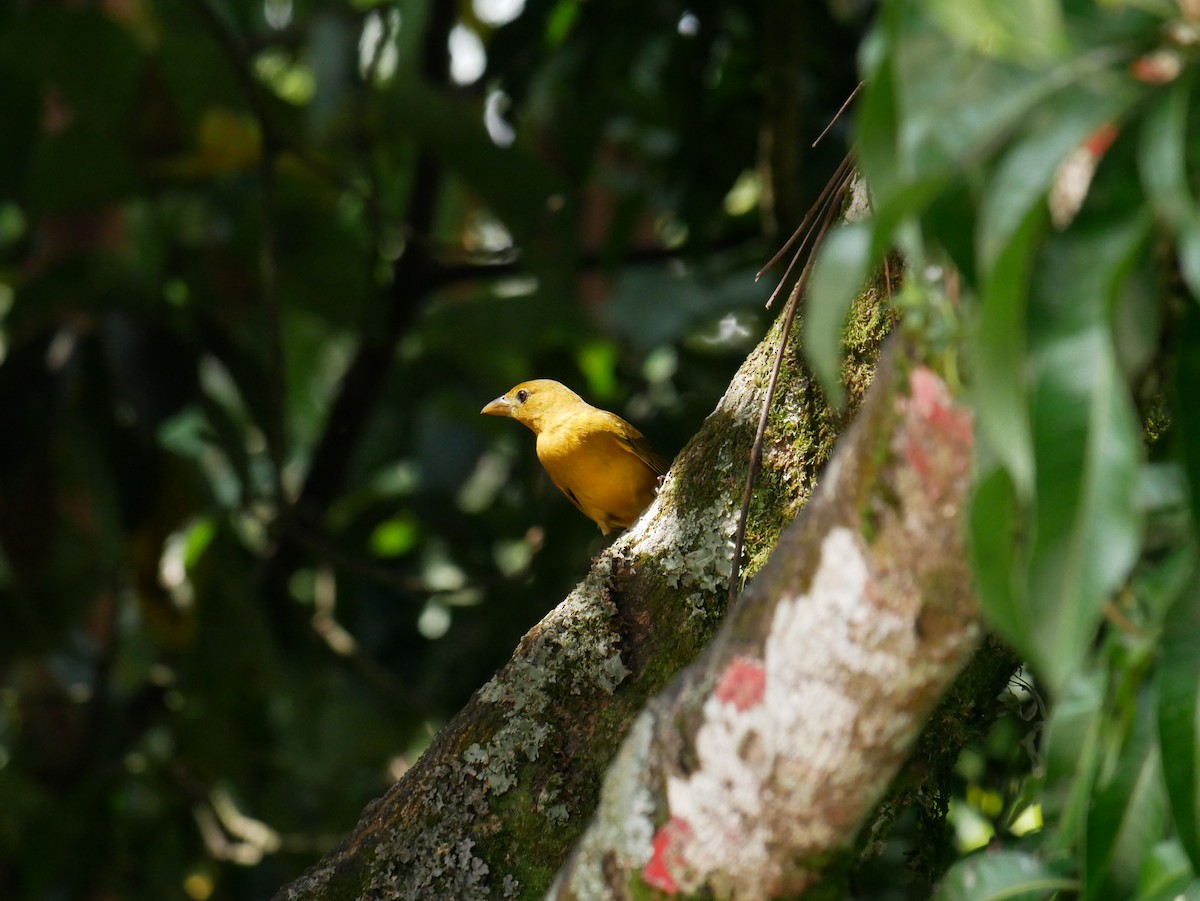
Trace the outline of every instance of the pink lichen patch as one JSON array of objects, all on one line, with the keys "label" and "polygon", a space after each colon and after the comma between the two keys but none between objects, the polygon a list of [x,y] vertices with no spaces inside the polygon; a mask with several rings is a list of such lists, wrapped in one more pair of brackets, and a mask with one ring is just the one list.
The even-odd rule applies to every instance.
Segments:
[{"label": "pink lichen patch", "polygon": [[967,444],[971,442],[972,428],[971,416],[966,410],[956,408],[951,393],[943,380],[928,367],[918,366],[910,372],[909,383],[911,395],[909,411],[957,444]]},{"label": "pink lichen patch", "polygon": [[929,481],[940,469],[936,457],[945,445],[968,447],[972,444],[972,416],[967,410],[956,407],[950,390],[939,376],[927,367],[919,366],[912,370],[909,377],[910,396],[898,398],[897,405],[907,418],[906,427],[901,434],[901,445],[907,464],[918,473],[924,481]]},{"label": "pink lichen patch", "polygon": [[673,816],[668,822],[658,829],[652,840],[652,857],[643,869],[642,878],[647,884],[669,894],[675,894],[680,892],[676,877],[683,864],[682,847],[690,836],[691,830],[686,821]]},{"label": "pink lichen patch", "polygon": [[730,703],[740,711],[744,711],[761,703],[765,692],[766,674],[761,663],[748,657],[736,656],[730,661],[714,691],[714,695],[719,701]]},{"label": "pink lichen patch", "polygon": [[[819,560],[806,593],[781,598],[773,613],[761,660],[731,660],[722,666],[715,691],[703,703],[703,719],[695,734],[690,771],[667,776],[667,807],[687,828],[684,839],[664,842],[674,855],[655,854],[667,863],[672,880],[685,893],[707,885],[716,897],[735,896],[743,901],[761,901],[780,896],[784,878],[805,868],[796,862],[810,850],[829,847],[844,833],[828,814],[863,776],[844,762],[857,725],[871,719],[853,705],[843,683],[829,680],[830,672],[851,672],[850,680],[892,685],[899,681],[894,655],[899,636],[913,633],[908,621],[879,609],[868,609],[861,599],[872,579],[860,539],[848,528],[835,526],[819,541]],[[745,709],[721,697],[739,696],[733,690],[759,685],[761,667],[761,687],[744,695],[756,701]]]}]

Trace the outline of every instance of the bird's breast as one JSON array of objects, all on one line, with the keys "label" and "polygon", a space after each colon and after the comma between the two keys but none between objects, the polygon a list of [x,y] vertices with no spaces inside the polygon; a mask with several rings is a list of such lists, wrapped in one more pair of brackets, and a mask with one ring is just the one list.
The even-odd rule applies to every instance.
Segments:
[{"label": "bird's breast", "polygon": [[632,524],[653,499],[658,475],[630,450],[627,442],[611,431],[587,427],[585,423],[568,423],[562,427],[540,433],[537,440],[537,454],[552,481],[606,532],[613,527],[625,527]]}]

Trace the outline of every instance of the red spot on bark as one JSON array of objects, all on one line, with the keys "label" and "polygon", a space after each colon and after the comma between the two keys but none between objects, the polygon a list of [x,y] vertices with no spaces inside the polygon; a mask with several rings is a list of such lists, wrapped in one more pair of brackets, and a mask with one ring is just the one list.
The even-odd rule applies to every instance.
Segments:
[{"label": "red spot on bark", "polygon": [[951,447],[969,448],[973,440],[973,421],[970,413],[964,409],[956,407],[950,390],[938,375],[926,367],[918,366],[911,371],[909,377],[910,396],[897,399],[898,408],[905,414],[906,422],[900,440],[900,446],[905,459],[924,481],[933,484],[939,469],[938,456]]},{"label": "red spot on bark", "polygon": [[691,830],[686,821],[673,816],[668,822],[658,829],[652,841],[652,857],[643,869],[642,878],[649,885],[669,894],[678,894],[679,888],[673,872],[677,873],[682,868],[682,846],[691,834]]},{"label": "red spot on bark", "polygon": [[910,374],[911,399],[908,406],[909,411],[954,443],[965,444],[972,440],[972,420],[970,414],[965,410],[955,408],[953,397],[942,379],[927,367],[918,366]]},{"label": "red spot on bark", "polygon": [[744,711],[760,703],[764,697],[766,677],[764,669],[760,663],[750,658],[737,656],[730,661],[714,691],[716,698],[723,702],[731,703],[740,711]]}]

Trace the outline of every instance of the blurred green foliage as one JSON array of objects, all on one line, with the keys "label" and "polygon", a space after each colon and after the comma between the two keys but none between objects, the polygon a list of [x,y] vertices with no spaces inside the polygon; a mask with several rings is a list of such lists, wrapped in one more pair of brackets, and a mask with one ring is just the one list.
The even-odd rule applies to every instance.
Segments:
[{"label": "blurred green foliage", "polygon": [[[968,340],[947,369],[962,373],[977,416],[980,444],[971,514],[972,557],[988,622],[1025,658],[1036,681],[1017,706],[1035,726],[985,749],[984,761],[1003,761],[1025,732],[1026,774],[1010,756],[999,780],[977,764],[966,775],[976,793],[973,815],[988,828],[967,830],[970,810],[951,811],[966,846],[993,845],[950,869],[939,899],[1078,897],[1088,899],[1196,897],[1200,892],[1200,613],[1195,542],[1200,482],[1200,436],[1195,429],[1200,351],[1200,219],[1195,202],[1200,156],[1196,119],[1200,11],[1194,3],[1030,0],[1001,4],[895,0],[886,4],[864,47],[866,86],[855,125],[860,164],[873,198],[871,218],[843,229],[826,245],[816,266],[807,347],[827,384],[836,373],[838,330],[858,279],[886,252],[899,247],[912,273],[900,306],[921,312],[947,304],[960,310]],[[936,317],[908,316],[910,326]]]},{"label": "blurred green foliage", "polygon": [[[667,456],[681,448],[767,322],[754,272],[845,150],[844,122],[814,151],[807,147],[855,85],[854,52],[866,11],[855,4],[640,3],[287,0],[129,0],[90,3],[0,2],[0,692],[0,898],[265,898],[335,841],[581,574],[601,539],[541,474],[527,432],[477,415],[482,404],[529,376],[555,377],[635,421]],[[767,20],[795,22],[796,44],[767,52]],[[770,148],[804,163],[776,186]],[[778,103],[780,83],[799,100]]]}]

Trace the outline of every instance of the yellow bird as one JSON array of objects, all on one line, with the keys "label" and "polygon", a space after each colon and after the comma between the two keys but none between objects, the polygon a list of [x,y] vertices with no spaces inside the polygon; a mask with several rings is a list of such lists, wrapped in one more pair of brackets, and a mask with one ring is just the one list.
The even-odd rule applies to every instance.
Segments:
[{"label": "yellow bird", "polygon": [[512,417],[535,432],[537,456],[553,482],[580,511],[597,523],[602,533],[630,526],[653,500],[667,466],[640,432],[619,416],[586,403],[579,395],[555,380],[538,379],[520,383],[482,408],[482,414]]}]

